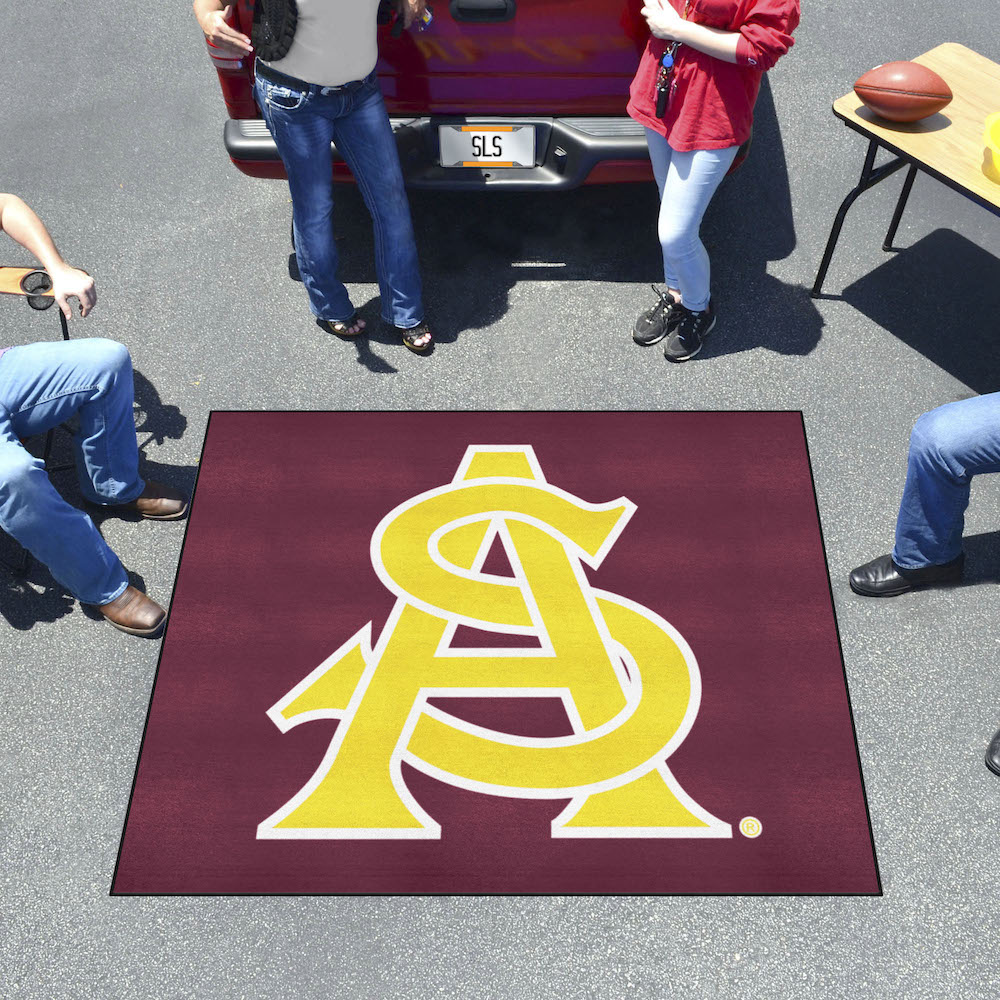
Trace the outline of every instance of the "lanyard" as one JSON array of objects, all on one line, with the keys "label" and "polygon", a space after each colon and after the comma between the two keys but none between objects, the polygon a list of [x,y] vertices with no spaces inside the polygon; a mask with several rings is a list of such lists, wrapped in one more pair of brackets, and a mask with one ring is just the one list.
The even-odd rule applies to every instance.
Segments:
[{"label": "lanyard", "polygon": [[[669,43],[660,61],[660,65],[655,84],[656,110],[656,118],[662,118],[665,114],[670,92],[670,82],[676,59],[676,54],[680,46],[679,42],[675,40]],[[685,0],[684,9],[681,16],[686,19],[689,11],[691,0]]]}]

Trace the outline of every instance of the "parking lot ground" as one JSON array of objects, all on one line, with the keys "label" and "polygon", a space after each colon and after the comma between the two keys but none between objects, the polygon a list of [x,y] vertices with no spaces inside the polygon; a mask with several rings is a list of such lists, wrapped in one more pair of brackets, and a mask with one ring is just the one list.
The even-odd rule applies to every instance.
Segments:
[{"label": "parking lot ground", "polygon": [[[412,202],[431,312],[441,342],[431,358],[415,357],[382,331],[353,346],[324,334],[309,317],[302,286],[289,277],[287,188],[237,174],[222,151],[223,102],[188,5],[58,4],[45,23],[9,1],[1,4],[0,188],[20,194],[42,215],[67,258],[96,275],[100,301],[91,319],[73,322],[73,335],[107,336],[125,342],[135,358],[145,467],[156,477],[192,485],[208,415],[214,409],[794,409],[804,414],[884,893],[882,898],[110,898],[108,893],[159,649],[96,622],[36,568],[25,585],[0,574],[0,924],[0,994],[7,998],[256,996],[429,997],[977,997],[995,994],[999,962],[990,938],[998,914],[1000,781],[982,766],[983,748],[1000,722],[996,661],[1000,652],[1000,476],[977,481],[967,521],[968,585],[871,602],[849,592],[848,570],[890,548],[910,426],[923,410],[1000,386],[998,221],[926,177],[918,178],[892,254],[880,250],[901,177],[866,193],[850,214],[821,301],[807,295],[837,204],[859,175],[864,143],[834,119],[829,106],[867,68],[954,40],[1000,60],[993,8],[972,0],[943,3],[809,3],[794,47],[763,91],[752,158],[720,189],[702,230],[713,260],[719,323],[702,356],[686,365],[665,365],[661,352],[636,348],[628,332],[659,274],[652,187],[590,188],[558,195],[413,195]],[[168,603],[185,526],[107,519],[100,527],[110,543],[155,598]],[[336,210],[345,274],[358,305],[375,315],[370,231],[355,191],[344,190]],[[56,334],[52,317],[0,302],[0,343],[14,344]],[[6,242],[3,261],[21,264],[24,254]],[[788,595],[795,600],[795,566],[788,566]],[[234,599],[254,581],[231,580]]]}]

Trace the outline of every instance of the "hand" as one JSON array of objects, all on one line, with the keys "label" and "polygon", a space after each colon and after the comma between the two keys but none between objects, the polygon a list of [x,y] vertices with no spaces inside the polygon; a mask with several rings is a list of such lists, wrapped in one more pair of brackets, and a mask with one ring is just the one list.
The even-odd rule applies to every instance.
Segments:
[{"label": "hand", "polygon": [[72,318],[72,310],[68,300],[72,298],[78,298],[81,316],[86,317],[95,306],[97,300],[94,280],[85,271],[65,265],[49,270],[53,283],[53,296],[67,319]]},{"label": "hand", "polygon": [[651,34],[660,39],[671,41],[680,41],[686,22],[670,4],[668,0],[646,0],[646,5],[642,7],[641,14],[646,20]]},{"label": "hand", "polygon": [[241,58],[251,53],[252,47],[250,39],[227,23],[227,19],[232,9],[232,4],[221,10],[211,11],[199,18],[199,23],[208,41],[223,53]]},{"label": "hand", "polygon": [[397,9],[400,15],[403,19],[403,25],[404,29],[409,29],[413,23],[423,16],[427,5],[426,0],[397,0]]}]

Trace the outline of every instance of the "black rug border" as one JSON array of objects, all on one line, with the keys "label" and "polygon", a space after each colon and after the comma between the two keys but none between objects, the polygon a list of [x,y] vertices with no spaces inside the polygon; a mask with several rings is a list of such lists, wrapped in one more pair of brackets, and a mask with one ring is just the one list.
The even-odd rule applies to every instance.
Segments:
[{"label": "black rug border", "polygon": [[153,679],[117,854],[108,896],[127,898],[278,898],[282,897],[415,898],[564,898],[643,898],[658,897],[681,898],[884,898],[884,892],[855,720],[829,566],[828,554],[819,506],[804,413],[801,409],[714,410],[498,410],[464,409],[428,411],[399,410],[332,409],[320,410],[281,409],[263,410],[214,409],[209,412],[198,460],[198,469],[171,591],[171,600],[174,595],[197,497],[197,485],[202,471],[204,454],[212,419],[216,414],[261,415],[294,414],[337,415],[411,413],[425,412],[465,414],[515,413],[536,414],[725,414],[729,415],[774,414],[798,414],[800,422],[817,524],[819,532],[846,696],[878,889],[874,892],[861,891],[832,893],[814,892],[786,893],[775,892],[657,893],[566,892],[556,893],[498,892],[491,893],[473,892],[348,892],[326,891],[300,892],[127,892],[115,890],[127,826],[138,777],[138,770],[145,744],[155,690],[169,633],[169,617],[164,634]]}]

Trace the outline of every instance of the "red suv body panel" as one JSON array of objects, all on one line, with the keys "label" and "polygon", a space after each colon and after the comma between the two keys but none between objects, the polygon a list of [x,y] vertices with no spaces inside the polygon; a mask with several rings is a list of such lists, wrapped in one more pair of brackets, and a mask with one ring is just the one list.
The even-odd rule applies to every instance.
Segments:
[{"label": "red suv body panel", "polygon": [[[649,33],[636,0],[515,0],[516,12],[511,19],[496,23],[469,23],[456,18],[456,1],[437,0],[433,23],[425,32],[411,31],[393,38],[387,26],[380,27],[378,71],[387,109],[402,147],[404,131],[409,145],[403,160],[408,182],[425,187],[484,187],[493,182],[510,188],[573,187],[580,183],[648,180],[651,174],[641,129],[625,116],[628,88]],[[442,121],[535,123],[538,140],[535,169],[492,173],[440,167],[435,161],[437,126]],[[253,176],[284,177],[282,165],[268,145],[251,87],[253,59],[230,60],[210,48],[231,122],[226,129],[226,145],[237,168]],[[254,0],[237,0],[235,21],[242,32],[250,34]],[[335,164],[335,177],[349,178],[342,164]]]},{"label": "red suv body panel", "polygon": [[446,114],[556,116],[565,115],[623,115],[630,83],[648,34],[643,21],[642,30],[629,19],[627,0],[519,0],[517,14],[510,22],[491,24],[471,24],[455,22],[442,2],[431,28],[421,33],[407,33],[398,39],[382,37],[379,70],[389,114]]}]

